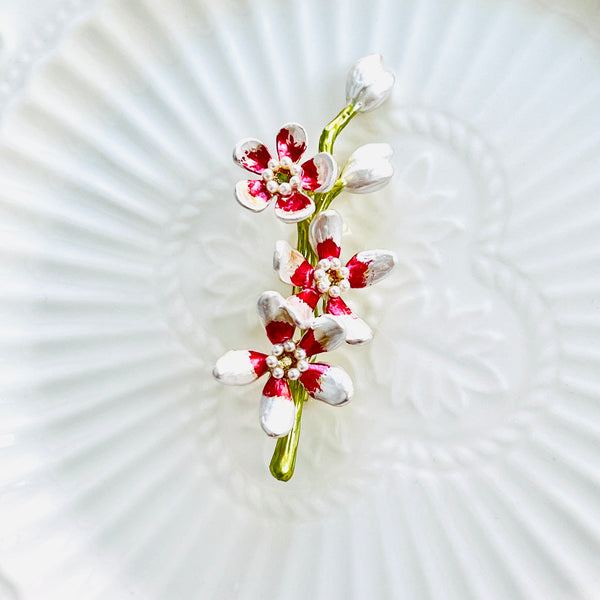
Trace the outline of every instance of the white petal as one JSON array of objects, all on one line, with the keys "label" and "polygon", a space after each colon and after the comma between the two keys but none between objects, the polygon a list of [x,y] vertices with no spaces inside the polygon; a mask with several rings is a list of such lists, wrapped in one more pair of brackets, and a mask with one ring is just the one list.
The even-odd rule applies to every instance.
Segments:
[{"label": "white petal", "polygon": [[266,384],[261,398],[260,411],[260,420],[263,430],[271,437],[281,437],[287,435],[293,427],[295,414],[295,406],[286,380],[277,380],[271,377]]},{"label": "white petal", "polygon": [[[316,216],[310,224],[309,233],[309,238],[311,245],[320,258],[332,256],[339,257],[341,244],[343,225],[342,218],[336,210],[326,210]],[[335,252],[319,252],[319,247],[323,248],[323,244],[329,247],[334,246]],[[331,239],[331,243],[327,242]]]},{"label": "white petal", "polygon": [[333,367],[326,365],[316,363],[310,365],[309,369],[301,376],[300,380],[305,386],[310,395],[316,399],[327,403],[331,405],[338,406],[345,404],[353,397],[354,391],[352,380],[345,370],[339,367]]},{"label": "white petal", "polygon": [[244,207],[254,212],[259,212],[265,209],[272,201],[272,197],[261,180],[241,180],[236,184],[235,191],[236,200]]},{"label": "white petal", "polygon": [[295,295],[289,297],[286,301],[285,307],[287,312],[297,326],[301,329],[308,329],[311,325],[314,319],[314,307],[312,307],[308,304],[300,297]]},{"label": "white petal", "polygon": [[293,335],[295,327],[291,318],[285,308],[285,300],[282,295],[274,291],[267,291],[260,296],[257,302],[257,310],[259,318],[266,331],[268,336],[272,343],[280,343],[286,339],[290,339]]},{"label": "white petal", "polygon": [[[302,254],[291,246],[286,240],[277,240],[273,257],[273,269],[278,272],[280,279],[285,283],[292,285],[297,285],[304,288],[308,282],[309,274],[312,279],[312,272],[310,265]],[[305,267],[302,272],[297,273],[298,267]],[[302,275],[306,270],[306,276]]]},{"label": "white petal", "polygon": [[345,341],[345,331],[342,325],[331,315],[322,315],[313,320],[311,328],[299,342],[299,346],[305,350],[308,356],[312,356],[321,353],[330,351],[337,347]]},{"label": "white petal", "polygon": [[332,315],[332,317],[340,323],[346,332],[346,343],[353,345],[362,345],[371,341],[373,337],[373,331],[364,320],[354,315]]},{"label": "white petal", "polygon": [[233,351],[229,351],[219,358],[213,370],[213,376],[222,383],[229,385],[244,385],[255,381],[264,371],[261,367],[257,373],[257,363],[251,360],[252,357],[263,357],[261,361],[264,360],[264,355],[246,350],[240,351]]},{"label": "white petal", "polygon": [[302,188],[319,193],[331,190],[336,180],[338,173],[338,168],[337,163],[331,154],[326,152],[322,152],[317,154],[311,159],[302,164]]}]

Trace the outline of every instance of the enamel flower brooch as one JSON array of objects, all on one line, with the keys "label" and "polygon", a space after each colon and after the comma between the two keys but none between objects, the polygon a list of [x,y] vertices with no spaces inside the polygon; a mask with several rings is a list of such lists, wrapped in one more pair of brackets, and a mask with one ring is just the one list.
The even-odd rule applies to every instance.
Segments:
[{"label": "enamel flower brooch", "polygon": [[288,299],[274,291],[262,292],[257,303],[258,315],[271,346],[267,352],[248,350],[231,350],[218,359],[212,373],[218,381],[231,385],[246,385],[266,374],[259,411],[261,425],[266,434],[278,439],[270,466],[272,476],[286,482],[294,473],[303,405],[310,397],[334,406],[344,405],[353,397],[354,389],[350,377],[342,368],[321,362],[320,355],[333,350],[344,342],[355,345],[368,343],[373,337],[372,329],[344,301],[343,296],[347,290],[371,286],[387,276],[396,264],[395,253],[385,250],[363,250],[342,263],[342,216],[328,207],[341,192],[366,193],[377,191],[387,184],[393,175],[392,148],[386,143],[365,144],[353,153],[340,171],[333,156],[333,147],[338,134],[358,114],[375,109],[389,97],[394,83],[394,75],[383,67],[381,55],[370,55],[356,62],[348,75],[346,86],[346,107],[324,128],[319,141],[319,153],[303,161],[307,146],[306,130],[298,123],[288,123],[282,127],[276,137],[275,153],[255,138],[242,139],[234,148],[233,159],[256,178],[238,181],[234,196],[243,207],[258,213],[273,203],[275,215],[284,222],[297,224],[297,245],[294,249],[284,239],[276,242],[272,264],[281,281],[293,287]]}]

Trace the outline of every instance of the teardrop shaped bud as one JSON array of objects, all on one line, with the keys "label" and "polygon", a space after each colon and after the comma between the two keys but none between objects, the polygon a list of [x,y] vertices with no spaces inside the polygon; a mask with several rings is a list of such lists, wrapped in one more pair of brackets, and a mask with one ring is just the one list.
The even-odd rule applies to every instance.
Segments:
[{"label": "teardrop shaped bud", "polygon": [[341,176],[347,190],[353,193],[368,193],[376,191],[384,187],[389,181],[393,175],[394,171],[391,160],[393,156],[393,149],[388,143],[374,143],[361,146],[351,155],[343,169]]},{"label": "teardrop shaped bud", "polygon": [[346,83],[346,97],[348,104],[353,104],[361,112],[370,111],[380,106],[390,95],[396,78],[392,72],[384,68],[381,55],[373,54],[358,60],[349,72]]}]

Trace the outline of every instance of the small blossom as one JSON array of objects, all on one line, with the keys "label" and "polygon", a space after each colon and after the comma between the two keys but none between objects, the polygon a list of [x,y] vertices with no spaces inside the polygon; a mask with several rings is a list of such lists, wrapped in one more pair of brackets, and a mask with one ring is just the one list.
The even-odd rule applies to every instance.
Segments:
[{"label": "small blossom", "polygon": [[278,159],[273,158],[267,147],[258,140],[249,138],[239,141],[235,148],[233,156],[234,162],[247,170],[260,176],[260,179],[242,180],[237,183],[235,191],[236,198],[242,206],[256,212],[263,210],[275,200],[275,213],[283,222],[292,223],[301,221],[313,214],[315,207],[313,200],[306,192],[325,192],[332,188],[337,176],[337,164],[329,153],[323,152],[300,164],[301,159],[307,147],[305,128],[296,123],[287,123],[279,132],[276,139]]},{"label": "small blossom", "polygon": [[322,363],[310,362],[310,358],[320,353],[332,350],[343,342],[345,335],[343,326],[332,317],[325,315],[313,319],[308,329],[300,339],[294,340],[295,326],[286,310],[284,298],[275,291],[263,292],[258,301],[258,313],[272,346],[270,355],[252,351],[228,351],[217,362],[212,374],[218,381],[231,385],[247,385],[268,372],[269,377],[263,389],[260,407],[260,421],[263,429],[270,437],[281,437],[287,435],[294,426],[295,408],[288,381],[299,381],[311,397],[337,407],[346,403],[353,397],[353,384],[348,374],[343,369]]},{"label": "small blossom", "polygon": [[311,223],[309,231],[310,243],[320,260],[314,268],[300,253],[283,240],[277,242],[272,264],[283,282],[302,288],[299,293],[288,298],[285,305],[288,313],[300,328],[310,322],[314,310],[320,298],[324,297],[326,301],[325,312],[336,317],[346,330],[346,342],[353,344],[363,344],[369,342],[373,335],[372,330],[364,321],[354,314],[341,297],[349,288],[363,288],[374,284],[389,275],[396,263],[395,253],[385,250],[373,250],[360,252],[353,256],[345,266],[340,260],[342,229],[343,222],[340,215],[335,210],[328,210],[317,215]]},{"label": "small blossom", "polygon": [[382,56],[378,54],[373,54],[358,60],[349,72],[346,83],[346,98],[348,103],[356,106],[360,112],[368,112],[378,107],[390,96],[395,80],[393,73],[383,67]]},{"label": "small blossom", "polygon": [[391,161],[393,154],[393,148],[388,143],[372,143],[361,146],[351,155],[343,169],[341,177],[346,189],[353,193],[370,193],[381,189],[387,184],[393,175],[394,171]]}]

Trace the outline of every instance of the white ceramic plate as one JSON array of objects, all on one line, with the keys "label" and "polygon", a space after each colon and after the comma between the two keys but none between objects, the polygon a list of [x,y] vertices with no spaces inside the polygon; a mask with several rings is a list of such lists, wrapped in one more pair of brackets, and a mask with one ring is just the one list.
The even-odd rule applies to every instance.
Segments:
[{"label": "white ceramic plate", "polygon": [[[2,97],[0,151],[0,599],[323,599],[590,600],[600,597],[600,51],[596,8],[566,1],[563,8],[526,1],[460,0],[290,1],[111,0],[80,3],[43,24],[0,84]],[[387,190],[368,197],[341,196],[335,203],[347,222],[343,254],[374,247],[394,248],[402,261],[393,278],[349,300],[377,330],[369,348],[336,350],[336,361],[351,371],[357,390],[354,402],[343,410],[310,403],[305,411],[296,476],[288,485],[274,481],[266,470],[274,442],[263,435],[257,420],[260,385],[239,389],[219,387],[209,375],[214,360],[225,348],[264,348],[253,302],[264,289],[283,289],[269,268],[274,240],[294,234],[270,214],[247,214],[233,200],[233,185],[242,175],[229,159],[235,141],[250,135],[271,143],[281,124],[293,119],[307,126],[314,150],[321,127],[342,107],[345,73],[357,57],[380,51],[397,76],[397,87],[388,105],[353,122],[338,145],[340,161],[361,142],[390,141],[396,149],[396,176]]]}]

